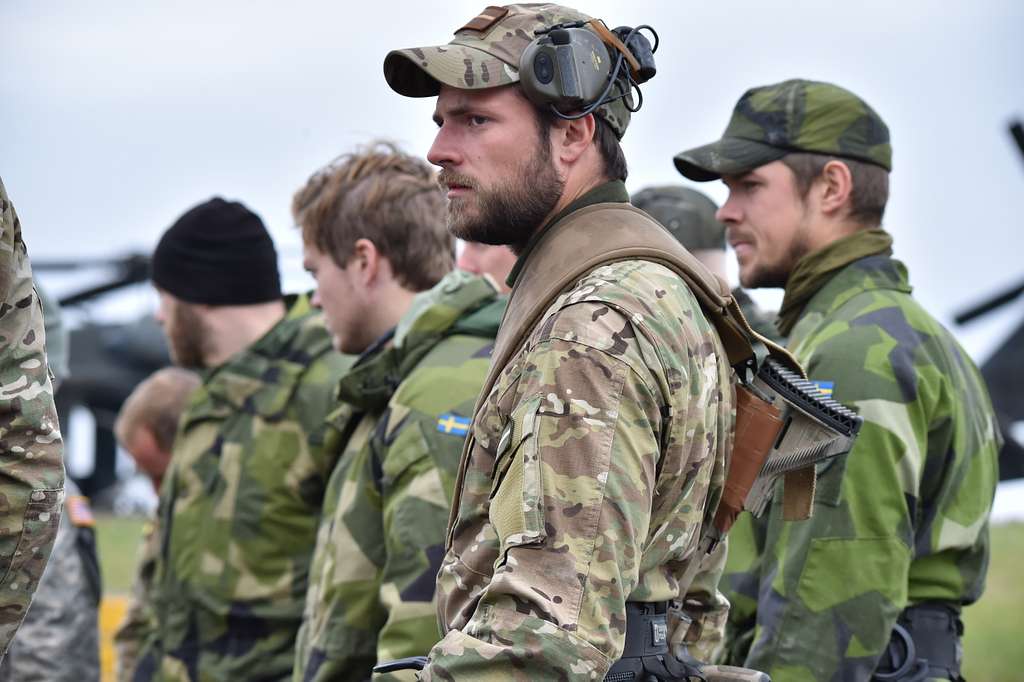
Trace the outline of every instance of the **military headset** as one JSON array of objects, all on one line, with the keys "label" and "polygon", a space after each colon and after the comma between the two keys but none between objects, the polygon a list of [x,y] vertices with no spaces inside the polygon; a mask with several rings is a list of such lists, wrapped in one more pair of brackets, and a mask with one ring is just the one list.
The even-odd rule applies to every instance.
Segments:
[{"label": "military headset", "polygon": [[[601,20],[589,20],[563,23],[535,31],[536,38],[527,46],[520,59],[519,76],[523,91],[534,104],[548,109],[558,117],[569,120],[581,118],[593,112],[599,107],[621,99],[630,112],[637,112],[642,105],[643,99],[639,86],[654,77],[656,70],[653,54],[658,49],[659,39],[655,30],[647,25],[609,30]],[[644,34],[643,30],[649,31],[655,40],[653,46]],[[635,89],[637,96],[635,104],[630,96]]]}]

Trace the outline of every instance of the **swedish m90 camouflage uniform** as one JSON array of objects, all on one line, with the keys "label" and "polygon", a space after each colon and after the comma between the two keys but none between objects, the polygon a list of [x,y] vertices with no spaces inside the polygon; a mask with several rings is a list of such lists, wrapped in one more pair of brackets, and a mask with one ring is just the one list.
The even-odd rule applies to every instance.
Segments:
[{"label": "swedish m90 camouflage uniform", "polygon": [[814,516],[805,522],[784,523],[779,503],[774,503],[764,518],[733,530],[726,579],[722,584],[734,606],[729,618],[731,660],[770,672],[774,680],[827,680],[868,679],[887,644],[897,618],[906,605],[941,602],[957,609],[976,600],[982,592],[989,553],[988,518],[997,477],[998,434],[986,390],[975,366],[949,333],[913,300],[904,265],[890,257],[888,247],[850,262],[834,260],[866,240],[860,232],[805,258],[800,267],[817,270],[818,277],[791,333],[789,345],[812,379],[825,383],[839,402],[856,407],[865,421],[852,452],[819,468]]},{"label": "swedish m90 camouflage uniform", "polygon": [[31,271],[18,217],[0,180],[0,347],[0,469],[3,475],[0,491],[0,657],[4,655],[25,615],[52,549],[60,518],[64,476],[61,440],[44,346],[45,338],[42,308],[33,287]]},{"label": "swedish m90 camouflage uniform", "polygon": [[333,350],[321,316],[312,310],[305,296],[289,302],[287,316],[264,336],[220,366],[208,370],[183,415],[160,498],[160,552],[157,558],[153,591],[157,630],[149,636],[135,679],[204,680],[275,680],[290,676],[323,493],[336,454],[323,446],[323,427],[336,383],[351,361]]},{"label": "swedish m90 camouflage uniform", "polygon": [[342,406],[331,417],[330,444],[345,449],[329,483],[308,596],[306,618],[299,639],[294,680],[367,680],[374,662],[425,654],[439,638],[434,595],[455,475],[473,407],[488,369],[493,340],[505,303],[488,281],[456,270],[429,291],[419,295],[399,324],[392,343],[370,349],[338,384]]},{"label": "swedish m90 camouflage uniform", "polygon": [[[707,509],[716,507],[724,481],[726,456],[732,441],[734,391],[721,342],[683,280],[662,265],[640,261],[625,261],[594,269],[558,298],[503,369],[473,422],[473,442],[464,457],[443,567],[438,579],[439,611],[447,635],[432,651],[426,679],[600,679],[623,651],[627,601],[654,602],[682,599],[680,578],[692,560]],[[553,223],[592,203],[629,201],[623,184],[617,181],[598,187],[573,204]],[[514,279],[532,256],[529,245],[512,273]],[[725,606],[712,597],[705,601],[720,615]],[[682,637],[685,627],[675,627],[669,639]]]}]

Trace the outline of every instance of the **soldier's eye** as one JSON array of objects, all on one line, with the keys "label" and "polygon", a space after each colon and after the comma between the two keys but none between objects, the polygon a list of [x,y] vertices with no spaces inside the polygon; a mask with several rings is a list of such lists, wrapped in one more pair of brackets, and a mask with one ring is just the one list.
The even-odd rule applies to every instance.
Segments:
[{"label": "soldier's eye", "polygon": [[470,121],[471,125],[479,126],[483,125],[489,121],[488,117],[477,115],[470,115]]}]

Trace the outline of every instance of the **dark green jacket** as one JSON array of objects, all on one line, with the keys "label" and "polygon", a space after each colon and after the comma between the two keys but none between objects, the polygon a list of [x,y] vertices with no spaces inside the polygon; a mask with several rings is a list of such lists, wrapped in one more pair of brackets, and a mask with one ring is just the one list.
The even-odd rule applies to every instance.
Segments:
[{"label": "dark green jacket", "polygon": [[302,297],[291,304],[286,317],[255,343],[205,374],[203,385],[193,393],[179,425],[171,463],[162,486],[160,504],[160,548],[155,567],[153,594],[157,629],[149,636],[135,679],[196,680],[286,680],[291,673],[296,635],[300,625],[320,509],[335,453],[323,446],[324,420],[333,405],[333,388],[352,360],[334,351],[320,314]]},{"label": "dark green jacket", "polygon": [[982,593],[989,551],[988,519],[996,483],[999,440],[987,392],[976,367],[950,334],[913,300],[904,265],[883,253],[858,260],[839,270],[805,305],[788,343],[813,380],[824,383],[838,401],[857,408],[865,423],[850,455],[832,460],[820,467],[813,518],[800,522],[783,522],[779,495],[764,518],[752,524],[747,516],[731,531],[725,590],[732,604],[729,633],[731,660],[771,673],[773,681],[868,679],[887,643],[898,614],[909,604],[938,600],[957,607],[974,602]]},{"label": "dark green jacket", "polygon": [[419,295],[390,340],[367,352],[338,385],[342,406],[331,416],[330,448],[343,453],[328,486],[294,675],[295,680],[366,680],[375,662],[426,654],[439,637],[433,588],[441,561],[454,481],[472,410],[488,370],[493,340],[506,303],[486,280],[456,270],[429,291]]}]

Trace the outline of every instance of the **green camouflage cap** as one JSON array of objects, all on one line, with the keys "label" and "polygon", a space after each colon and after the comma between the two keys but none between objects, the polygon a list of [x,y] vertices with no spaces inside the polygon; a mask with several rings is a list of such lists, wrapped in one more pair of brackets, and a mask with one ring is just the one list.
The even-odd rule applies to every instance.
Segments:
[{"label": "green camouflage cap", "polygon": [[[555,4],[519,4],[503,6],[489,6],[455,32],[455,38],[446,45],[391,50],[384,59],[384,75],[390,87],[399,94],[410,97],[433,97],[439,94],[441,84],[461,89],[484,89],[518,83],[520,58],[526,48],[534,39],[536,30],[567,22],[590,21],[590,17],[576,10]],[[622,99],[596,109],[595,114],[607,122],[620,140],[630,121],[630,112]]]},{"label": "green camouflage cap", "polygon": [[694,181],[711,181],[726,175],[741,174],[781,158],[791,152],[811,152],[849,158],[871,163],[892,171],[889,129],[877,113],[864,101],[849,91],[829,83],[795,79],[777,84],[750,89],[740,98],[721,140],[680,153],[673,159],[680,173]]},{"label": "green camouflage cap", "polygon": [[658,186],[643,189],[632,196],[631,201],[634,206],[646,212],[661,224],[688,250],[724,250],[726,245],[725,226],[716,220],[715,215],[718,207],[710,198],[698,191],[683,186]]}]

